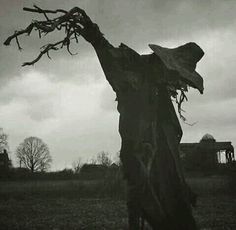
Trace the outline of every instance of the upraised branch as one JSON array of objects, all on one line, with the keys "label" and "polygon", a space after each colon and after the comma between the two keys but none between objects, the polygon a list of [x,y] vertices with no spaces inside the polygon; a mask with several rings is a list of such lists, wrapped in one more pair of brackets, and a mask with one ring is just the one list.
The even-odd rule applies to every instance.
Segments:
[{"label": "upraised branch", "polygon": [[[23,63],[21,66],[32,65],[39,61],[45,54],[50,58],[49,52],[52,50],[57,50],[66,47],[68,52],[73,55],[70,49],[71,40],[75,40],[76,43],[78,43],[78,37],[83,34],[84,28],[92,23],[91,19],[86,15],[85,11],[77,7],[72,8],[69,12],[61,9],[53,10],[44,10],[35,5],[34,4],[34,8],[23,8],[24,12],[25,11],[36,13],[43,14],[46,20],[40,21],[34,20],[31,24],[24,29],[17,31],[12,35],[8,37],[4,43],[4,45],[10,45],[11,41],[15,39],[19,50],[22,49],[19,42],[18,37],[24,34],[30,35],[34,28],[34,30],[38,31],[39,37],[40,39],[44,35],[46,35],[56,30],[60,30],[63,28],[65,31],[65,37],[60,41],[53,43],[47,44],[42,47],[40,52],[38,56],[32,61]],[[48,14],[59,15],[51,19],[50,20]]]}]

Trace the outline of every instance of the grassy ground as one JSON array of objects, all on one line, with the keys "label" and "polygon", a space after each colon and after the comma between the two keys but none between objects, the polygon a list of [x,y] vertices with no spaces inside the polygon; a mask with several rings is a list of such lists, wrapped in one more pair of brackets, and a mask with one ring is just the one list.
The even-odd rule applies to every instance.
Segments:
[{"label": "grassy ground", "polygon": [[[51,181],[29,182],[0,182],[0,230],[12,229],[33,230],[45,229],[52,230],[61,230],[65,229],[72,230],[76,229],[80,230],[87,229],[127,229],[127,217],[125,201],[123,196],[119,196],[111,197],[111,191],[103,184],[95,182],[65,181]],[[189,178],[188,181],[193,189],[199,194],[198,207],[194,212],[197,221],[201,229],[214,230],[232,230],[236,229],[236,197],[233,188],[226,177],[220,176],[211,176],[207,177],[199,177]]]},{"label": "grassy ground", "polygon": [[209,177],[190,178],[188,181],[194,191],[198,194],[198,205],[194,212],[195,217],[199,226],[203,229],[212,230],[236,230],[236,192],[235,188],[236,182],[236,178],[233,178],[234,182],[232,179],[225,176],[213,176]]}]

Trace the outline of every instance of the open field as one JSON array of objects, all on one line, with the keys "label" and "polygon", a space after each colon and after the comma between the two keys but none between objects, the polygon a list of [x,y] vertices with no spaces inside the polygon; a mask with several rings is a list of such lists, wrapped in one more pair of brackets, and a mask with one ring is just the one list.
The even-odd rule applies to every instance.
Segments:
[{"label": "open field", "polygon": [[194,211],[194,215],[198,224],[202,229],[209,230],[236,230],[236,192],[235,187],[236,181],[231,181],[234,179],[221,176],[212,176],[210,177],[206,177],[194,178],[188,179],[188,183],[190,184],[192,188],[198,195],[198,200],[197,207]]},{"label": "open field", "polygon": [[[40,229],[57,230],[69,229],[73,230],[77,229],[81,230],[86,229],[127,229],[127,218],[124,194],[118,195],[112,193],[112,186],[107,186],[102,182],[84,181],[24,181],[19,182],[0,182],[0,229],[5,230],[9,229],[13,230],[17,229],[32,230]],[[209,176],[207,177],[192,177],[187,180],[194,191],[198,193],[198,208],[193,212],[201,229],[214,230],[236,230],[236,206],[235,183],[230,182],[227,176]],[[123,190],[121,186],[118,190]]]}]

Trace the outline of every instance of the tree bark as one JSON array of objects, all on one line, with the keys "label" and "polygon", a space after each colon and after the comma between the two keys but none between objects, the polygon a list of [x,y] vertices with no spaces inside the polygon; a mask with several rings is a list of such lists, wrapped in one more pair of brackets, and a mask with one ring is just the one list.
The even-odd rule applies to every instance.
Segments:
[{"label": "tree bark", "polygon": [[[190,190],[185,181],[181,167],[179,157],[179,143],[182,135],[182,131],[168,92],[166,85],[158,82],[163,74],[163,64],[151,55],[142,56],[123,44],[119,48],[115,48],[104,38],[102,37],[96,41],[94,46],[107,79],[117,95],[118,106],[118,110],[120,114],[119,129],[122,141],[120,156],[123,166],[124,175],[127,181],[128,192],[127,197],[127,202],[129,221],[129,229],[134,230],[141,229],[141,219],[144,218],[154,230],[193,230],[197,229],[191,210],[190,199]],[[155,80],[157,74],[157,84]]]}]

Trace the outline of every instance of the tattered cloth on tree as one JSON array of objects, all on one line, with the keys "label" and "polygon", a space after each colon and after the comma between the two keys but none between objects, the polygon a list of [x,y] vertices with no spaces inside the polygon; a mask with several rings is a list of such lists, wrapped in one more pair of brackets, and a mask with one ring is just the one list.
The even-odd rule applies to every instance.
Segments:
[{"label": "tattered cloth on tree", "polygon": [[[116,93],[118,104],[118,110],[120,114],[119,126],[119,130],[122,140],[122,145],[120,154],[123,165],[123,169],[128,183],[128,202],[131,208],[130,215],[136,210],[141,209],[145,218],[153,227],[153,229],[190,230],[196,229],[195,223],[191,213],[190,203],[191,193],[184,179],[180,163],[178,146],[182,135],[182,131],[171,100],[171,95],[168,90],[171,83],[176,84],[182,76],[174,75],[172,70],[168,69],[161,59],[156,54],[140,55],[135,51],[122,43],[117,49],[111,45],[103,36],[94,46],[107,79]],[[180,89],[178,86],[174,85],[175,90]],[[170,79],[176,77],[175,81]]]},{"label": "tattered cloth on tree", "polygon": [[149,46],[154,52],[163,62],[168,69],[172,70],[186,82],[191,86],[198,89],[202,94],[203,92],[203,80],[202,78],[195,70],[197,62],[203,57],[204,53],[203,51],[196,43],[190,42],[176,48],[165,48],[157,45],[151,44]]},{"label": "tattered cloth on tree", "polygon": [[[156,75],[155,83],[164,83],[173,90],[181,90],[186,88],[186,85],[196,88],[202,93],[204,89],[203,84],[203,79],[195,70],[198,61],[203,57],[204,53],[202,49],[194,42],[191,42],[175,48],[166,48],[156,45],[150,44],[149,46],[154,52],[159,59],[152,65],[145,65],[145,62],[141,61],[140,57],[151,56],[149,55],[141,55],[129,47],[122,43],[118,48],[110,47],[112,48],[98,53],[104,53],[99,58],[105,74],[108,79],[112,80],[111,85],[116,92],[116,87],[122,83],[127,82],[137,89],[140,83],[140,78],[137,78],[137,73],[146,74],[152,72],[152,75]],[[164,76],[160,76],[160,69],[162,67],[162,71]],[[159,73],[155,73],[155,68],[157,67]],[[164,69],[162,65],[165,65]]]}]

